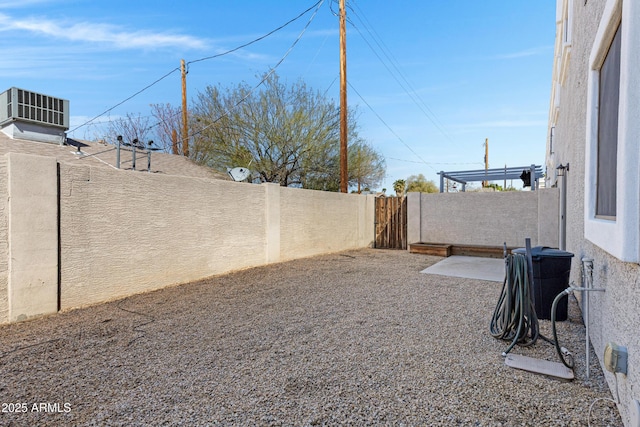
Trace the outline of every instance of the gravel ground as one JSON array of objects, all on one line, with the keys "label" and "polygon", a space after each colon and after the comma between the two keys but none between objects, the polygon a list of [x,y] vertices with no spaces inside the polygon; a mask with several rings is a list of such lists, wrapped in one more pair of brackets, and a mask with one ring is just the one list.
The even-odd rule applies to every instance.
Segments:
[{"label": "gravel ground", "polygon": [[[0,425],[7,426],[266,425],[273,426],[354,425],[586,426],[590,404],[599,398],[612,398],[593,351],[590,382],[585,380],[584,329],[575,300],[570,301],[568,321],[557,324],[562,343],[576,354],[576,380],[564,381],[509,368],[500,356],[508,343],[492,338],[487,328],[501,289],[500,283],[422,274],[421,270],[442,259],[400,251],[364,249],[304,259],[247,270],[22,323],[0,326],[0,365]],[[595,403],[590,425],[622,425],[614,404],[604,400]],[[512,353],[558,361],[554,348],[543,340],[530,347],[516,347]],[[541,320],[541,330],[550,337],[550,322]]]}]

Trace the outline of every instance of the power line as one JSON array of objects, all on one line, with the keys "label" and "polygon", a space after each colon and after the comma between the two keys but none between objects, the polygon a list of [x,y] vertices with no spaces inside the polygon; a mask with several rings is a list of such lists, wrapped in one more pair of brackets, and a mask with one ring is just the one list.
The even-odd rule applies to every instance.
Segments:
[{"label": "power line", "polygon": [[[258,84],[256,85],[231,108],[234,109],[242,103],[275,72],[276,68],[280,66],[298,43],[317,14],[324,0],[321,0],[316,3],[316,9],[305,26],[296,39],[278,62],[264,76]],[[214,125],[223,118],[228,115],[228,113],[224,113],[210,124],[187,136],[187,139],[197,135]]]},{"label": "power line", "polygon": [[287,26],[300,18],[313,9],[316,8],[315,14],[324,0],[320,0],[294,18],[282,25],[266,34],[255,39],[250,42],[244,44],[232,49],[222,53],[210,56],[187,62],[187,64],[191,64],[212,59],[226,55],[234,52],[257,42],[262,40]]},{"label": "power line", "polygon": [[371,106],[353,86],[351,83],[348,83],[351,88],[378,118],[397,139],[419,159],[420,159],[422,163],[428,166],[436,172],[439,172],[428,162],[427,162],[416,152],[393,130]]},{"label": "power line", "polygon": [[91,119],[68,132],[71,133],[91,123],[97,119],[110,112],[114,109],[128,101],[156,84],[170,75],[179,70],[180,69],[176,67],[168,73],[158,79],[119,103],[108,109]]},{"label": "power line", "polygon": [[[233,108],[235,108],[243,102],[261,85],[272,75],[275,70],[286,58],[300,39],[315,17],[322,4],[324,3],[324,0],[319,0],[319,1],[296,17],[272,31],[250,42],[220,54],[187,62],[187,65],[192,63],[199,62],[229,54],[263,39],[288,25],[303,16],[308,12],[315,7],[316,9],[307,23],[292,45],[277,63],[263,78],[258,84],[247,93],[248,94],[236,103]],[[225,117],[224,113],[209,125],[186,137],[188,139],[201,133]],[[165,121],[161,120],[148,128],[147,131],[159,125]],[[171,118],[180,113],[178,112],[168,118]]]},{"label": "power line", "polygon": [[[210,56],[187,62],[187,65],[223,56],[234,52],[264,39],[299,19],[311,10],[316,8],[316,11],[313,16],[317,13],[317,11],[324,1],[325,0],[320,0],[294,18],[282,25],[264,35],[237,47],[222,53]],[[166,78],[175,72],[181,70],[178,66],[166,74],[132,95],[89,120],[76,127],[67,133],[71,133],[91,123],[140,94]],[[154,125],[149,127],[148,130],[160,124],[162,122],[159,122]],[[276,66],[276,67],[285,59],[283,58]],[[263,80],[260,84],[261,84],[265,81]],[[297,43],[297,39],[294,45]]]},{"label": "power line", "polygon": [[[481,162],[429,162],[429,164],[434,165],[469,165],[484,164]],[[409,160],[390,157],[387,156],[388,159],[409,163],[414,163],[421,164],[425,162]]]},{"label": "power line", "polygon": [[355,2],[351,0],[350,5],[353,4],[359,11],[359,13],[350,6],[349,7],[362,24],[380,50],[403,81],[400,81],[398,78],[381,57],[358,27],[353,21],[349,20],[350,23],[362,37],[365,42],[387,70],[410,98],[422,112],[432,123],[449,141],[454,142],[453,139],[445,129],[443,125],[435,114],[420,96],[417,91],[397,65],[397,61],[374,29],[370,29],[370,24],[366,17]]}]

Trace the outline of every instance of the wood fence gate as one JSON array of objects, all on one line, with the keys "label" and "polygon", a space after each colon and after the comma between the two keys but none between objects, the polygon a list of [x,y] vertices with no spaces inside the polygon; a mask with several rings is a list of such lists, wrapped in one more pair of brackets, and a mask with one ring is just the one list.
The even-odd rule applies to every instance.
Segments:
[{"label": "wood fence gate", "polygon": [[377,197],[375,200],[375,248],[392,249],[407,249],[407,206],[406,197]]}]

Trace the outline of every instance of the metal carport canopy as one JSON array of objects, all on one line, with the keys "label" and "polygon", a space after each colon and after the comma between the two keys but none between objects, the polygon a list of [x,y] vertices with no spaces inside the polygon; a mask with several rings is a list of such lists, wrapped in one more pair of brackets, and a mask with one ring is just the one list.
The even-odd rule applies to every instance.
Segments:
[{"label": "metal carport canopy", "polygon": [[531,173],[532,190],[536,189],[534,183],[543,176],[542,165],[529,165],[531,166],[512,167],[459,171],[444,172],[444,171],[439,172],[440,178],[440,192],[443,192],[443,182],[445,178],[455,181],[464,185],[469,182],[484,181],[493,181],[511,179],[520,179],[522,173],[529,170]]}]

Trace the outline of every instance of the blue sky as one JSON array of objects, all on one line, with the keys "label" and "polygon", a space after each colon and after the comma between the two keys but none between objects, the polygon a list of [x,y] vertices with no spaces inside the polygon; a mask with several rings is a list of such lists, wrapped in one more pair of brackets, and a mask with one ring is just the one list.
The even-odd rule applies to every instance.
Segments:
[{"label": "blue sky", "polygon": [[[387,177],[381,186],[391,192],[393,180],[421,173],[438,183],[437,170],[452,171],[483,168],[485,138],[489,139],[489,167],[544,164],[555,29],[555,1],[489,0],[413,1],[348,0],[347,59],[350,107],[357,108],[360,134],[387,159]],[[316,0],[249,0],[223,1],[113,0],[0,0],[0,34],[4,60],[0,61],[0,91],[14,86],[70,100],[71,130],[107,110],[111,111],[92,124],[80,127],[70,136],[89,139],[99,138],[103,122],[129,114],[151,115],[149,104],[170,103],[179,107],[181,98],[180,72],[175,72],[116,108],[121,102],[180,66],[180,58],[189,62],[225,52],[263,36],[312,7],[308,13],[271,36],[228,55],[190,64],[187,80],[189,100],[208,85],[259,84],[259,76],[283,60],[276,70],[281,79],[292,83],[300,79],[339,102],[339,66],[337,0],[326,0],[316,9]]]}]

